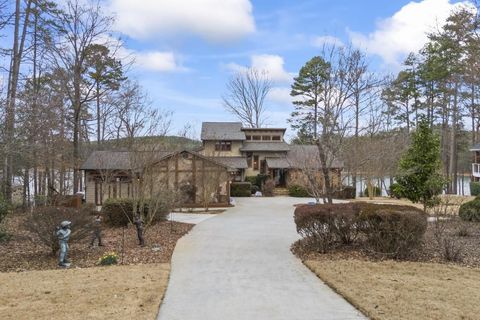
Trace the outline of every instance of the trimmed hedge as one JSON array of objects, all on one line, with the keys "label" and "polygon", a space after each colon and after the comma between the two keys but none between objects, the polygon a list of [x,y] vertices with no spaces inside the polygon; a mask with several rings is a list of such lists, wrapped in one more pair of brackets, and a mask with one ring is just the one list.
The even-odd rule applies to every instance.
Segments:
[{"label": "trimmed hedge", "polygon": [[461,219],[465,221],[469,221],[480,222],[480,196],[478,196],[473,200],[465,203],[460,206],[459,211],[459,215]]},{"label": "trimmed hedge", "polygon": [[375,252],[379,252],[398,259],[406,258],[421,245],[427,226],[427,217],[423,211],[411,206],[382,205],[370,204],[366,203],[361,205],[359,217],[361,231],[365,235],[367,246]]},{"label": "trimmed hedge", "polygon": [[294,215],[297,231],[301,235],[308,246],[320,252],[324,253],[336,246],[357,243],[369,251],[383,254],[390,257],[399,259],[406,258],[416,250],[421,243],[427,226],[427,218],[423,211],[414,207],[408,206],[383,205],[363,203],[348,203],[341,204],[304,205],[296,208]]},{"label": "trimmed hedge", "polygon": [[476,196],[480,195],[480,182],[471,182],[470,185],[470,192],[472,196]]},{"label": "trimmed hedge", "polygon": [[252,185],[250,182],[235,182],[231,184],[230,189],[230,195],[233,197],[251,197]]},{"label": "trimmed hedge", "polygon": [[[127,198],[109,198],[103,203],[102,208],[103,213],[105,214],[107,223],[114,227],[127,226],[129,222],[133,221],[136,214],[134,211],[134,200]],[[157,206],[155,212],[149,212],[149,200],[144,200],[143,211],[142,218],[143,216],[144,221],[150,221],[154,223],[165,220],[171,209],[167,203],[159,202],[155,205]]]},{"label": "trimmed hedge", "polygon": [[290,185],[288,189],[289,196],[294,197],[310,197],[307,190],[303,187],[298,185]]},{"label": "trimmed hedge", "polygon": [[112,226],[116,227],[127,226],[130,221],[133,221],[134,215],[134,203],[133,199],[123,198],[116,199],[110,198],[105,200],[102,206],[102,210],[104,213],[106,218],[106,222]]}]

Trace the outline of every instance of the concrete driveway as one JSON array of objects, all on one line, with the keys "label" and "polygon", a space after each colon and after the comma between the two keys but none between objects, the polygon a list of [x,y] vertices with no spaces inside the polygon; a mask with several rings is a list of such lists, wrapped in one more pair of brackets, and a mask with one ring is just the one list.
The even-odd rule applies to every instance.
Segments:
[{"label": "concrete driveway", "polygon": [[224,213],[200,223],[186,236],[177,243],[172,260],[172,269],[168,288],[158,316],[158,320],[235,320],[239,319],[252,320],[289,320],[298,319],[305,320],[328,319],[366,319],[362,314],[324,284],[290,252],[290,245],[298,239],[293,220],[293,204],[307,201],[286,197],[272,198],[239,198],[235,207]]}]

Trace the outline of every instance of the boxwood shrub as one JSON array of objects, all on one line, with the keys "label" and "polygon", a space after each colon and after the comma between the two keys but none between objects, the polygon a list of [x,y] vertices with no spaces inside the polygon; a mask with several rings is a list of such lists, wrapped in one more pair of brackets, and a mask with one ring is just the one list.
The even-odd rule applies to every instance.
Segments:
[{"label": "boxwood shrub", "polygon": [[313,250],[324,253],[336,246],[355,243],[368,251],[398,259],[406,258],[416,250],[422,242],[427,225],[427,218],[423,211],[411,206],[384,205],[363,203],[349,203],[345,204],[302,205],[296,208],[294,215],[297,231],[302,237],[306,245]]},{"label": "boxwood shrub", "polygon": [[471,182],[470,185],[470,192],[472,196],[476,196],[480,195],[480,182]]},{"label": "boxwood shrub", "polygon": [[298,185],[290,185],[288,189],[289,196],[294,197],[310,197],[307,190],[303,187]]},{"label": "boxwood shrub", "polygon": [[232,197],[251,197],[252,185],[250,182],[235,182],[231,184],[230,189],[230,193]]},{"label": "boxwood shrub", "polygon": [[[134,200],[127,198],[110,198],[103,202],[102,210],[106,217],[106,222],[112,226],[116,227],[127,226],[129,222],[134,220],[135,213],[134,210]],[[171,209],[168,201],[163,201],[157,200],[155,212],[149,212],[149,206],[150,200],[146,199],[143,206],[143,214],[142,214],[144,221],[148,221],[154,223],[165,220]]]},{"label": "boxwood shrub", "polygon": [[480,222],[480,196],[478,196],[473,200],[465,203],[460,206],[459,211],[459,215],[461,219],[465,221],[469,221]]}]

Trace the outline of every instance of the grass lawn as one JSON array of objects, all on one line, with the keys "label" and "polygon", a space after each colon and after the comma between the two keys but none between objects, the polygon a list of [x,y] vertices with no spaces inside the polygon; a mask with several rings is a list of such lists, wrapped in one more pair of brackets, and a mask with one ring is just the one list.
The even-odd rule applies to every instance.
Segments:
[{"label": "grass lawn", "polygon": [[0,319],[145,319],[155,319],[168,282],[170,267],[168,263],[156,264],[99,267],[80,269],[33,271],[14,273],[0,273]]},{"label": "grass lawn", "polygon": [[480,319],[480,269],[443,264],[410,262],[383,261],[379,262],[367,261],[355,259],[309,260],[303,262],[324,281],[365,314],[372,319],[434,319],[438,320],[465,319]]}]

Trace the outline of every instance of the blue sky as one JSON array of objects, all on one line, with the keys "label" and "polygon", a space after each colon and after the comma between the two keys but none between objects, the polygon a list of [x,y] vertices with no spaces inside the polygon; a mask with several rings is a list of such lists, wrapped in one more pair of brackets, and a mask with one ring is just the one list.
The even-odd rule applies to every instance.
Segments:
[{"label": "blue sky", "polygon": [[[276,127],[288,127],[287,120],[293,108],[289,94],[293,78],[305,62],[319,53],[324,43],[349,44],[366,52],[373,70],[383,73],[396,73],[407,54],[420,49],[426,41],[426,33],[442,25],[454,8],[468,4],[468,0],[338,0],[334,1],[324,0],[100,0],[106,14],[115,16],[114,36],[120,36],[124,43],[118,55],[136,58],[129,73],[130,77],[139,81],[147,92],[155,108],[173,111],[173,125],[170,134],[175,134],[187,123],[192,124],[198,137],[202,121],[236,121],[223,107],[220,99],[225,92],[226,81],[236,72],[246,67],[253,67],[267,71],[274,82],[266,103],[267,109],[267,124]],[[10,43],[11,38],[8,34],[2,41]],[[287,135],[294,136],[289,129]],[[57,0],[60,5],[65,0]],[[97,0],[78,0],[86,2]]]},{"label": "blue sky", "polygon": [[320,52],[320,48],[325,42],[350,43],[366,51],[374,69],[383,72],[396,72],[407,52],[418,50],[426,40],[425,33],[442,24],[451,10],[464,3],[450,0],[395,1],[377,0],[339,0],[335,1],[319,0],[262,0],[108,0],[105,5],[105,12],[116,16],[115,28],[124,40],[125,50],[137,57],[131,72],[132,77],[137,78],[147,91],[155,107],[171,110],[174,114],[173,135],[187,122],[191,123],[198,134],[202,121],[231,121],[236,119],[222,108],[221,97],[225,92],[225,84],[233,73],[244,67],[252,66],[267,70],[274,81],[274,87],[267,101],[268,124],[277,127],[288,127],[286,120],[293,109],[288,93],[293,77],[305,62]]}]

